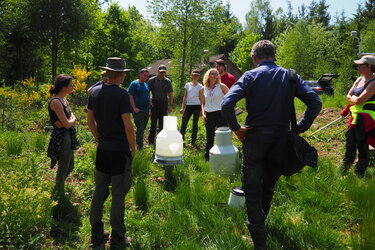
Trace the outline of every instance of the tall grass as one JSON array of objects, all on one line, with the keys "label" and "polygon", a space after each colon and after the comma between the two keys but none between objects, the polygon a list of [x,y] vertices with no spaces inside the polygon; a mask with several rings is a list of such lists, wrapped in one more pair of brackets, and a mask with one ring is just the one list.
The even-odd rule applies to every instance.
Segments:
[{"label": "tall grass", "polygon": [[36,151],[41,152],[45,151],[47,147],[47,135],[44,133],[35,133],[32,138],[32,143],[33,147]]},{"label": "tall grass", "polygon": [[354,213],[358,220],[358,228],[354,228],[352,231],[352,242],[354,249],[374,249],[375,243],[375,200],[374,196],[375,192],[375,184],[373,181],[365,180],[359,180],[353,176],[347,180],[348,192],[348,196],[354,205]]},{"label": "tall grass", "polygon": [[134,187],[134,197],[136,206],[140,209],[145,212],[147,212],[149,205],[148,206],[149,200],[149,196],[148,189],[147,185],[145,181],[141,179],[138,179],[135,184]]},{"label": "tall grass", "polygon": [[22,135],[22,134],[15,132],[7,132],[2,134],[5,142],[5,149],[8,156],[16,155],[20,155],[22,152],[24,145],[25,141],[23,140],[25,139]]}]

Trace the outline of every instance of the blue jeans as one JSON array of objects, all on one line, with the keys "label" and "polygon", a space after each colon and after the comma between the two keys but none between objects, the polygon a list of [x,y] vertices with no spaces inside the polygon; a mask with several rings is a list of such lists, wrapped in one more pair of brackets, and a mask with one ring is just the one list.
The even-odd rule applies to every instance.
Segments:
[{"label": "blue jeans", "polygon": [[278,143],[281,137],[277,137],[263,134],[260,132],[252,131],[250,130],[246,137],[243,147],[243,164],[242,168],[243,172],[242,180],[247,210],[248,227],[255,246],[262,247],[266,245],[267,233],[265,225],[265,221],[270,209],[275,185],[280,176],[275,169],[275,164],[282,159],[282,155],[274,155],[273,150]]},{"label": "blue jeans", "polygon": [[138,147],[138,149],[142,149],[144,144],[143,143],[144,132],[148,122],[149,116],[149,112],[147,111],[141,111],[137,113],[133,113],[134,122],[136,126],[137,130],[136,131],[136,143]]}]

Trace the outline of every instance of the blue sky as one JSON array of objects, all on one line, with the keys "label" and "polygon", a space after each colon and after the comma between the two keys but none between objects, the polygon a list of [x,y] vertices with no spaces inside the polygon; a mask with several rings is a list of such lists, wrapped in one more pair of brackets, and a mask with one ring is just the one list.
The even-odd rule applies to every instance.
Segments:
[{"label": "blue sky", "polygon": [[[326,2],[329,6],[329,11],[332,17],[334,17],[336,13],[340,14],[343,9],[346,17],[351,18],[356,11],[359,3],[364,4],[365,0],[326,0]],[[238,17],[243,24],[245,21],[245,14],[249,11],[250,7],[251,1],[247,0],[229,0],[232,9],[233,14]],[[149,18],[150,15],[147,11],[146,4],[147,6],[147,0],[112,0],[113,2],[117,2],[125,9],[127,9],[129,5],[136,7],[144,17]],[[274,10],[280,7],[285,11],[287,10],[287,0],[270,0],[271,5]],[[313,0],[290,0],[294,12],[297,13],[298,6],[305,4],[307,7],[311,2]],[[224,3],[228,1],[228,0],[223,0]]]}]

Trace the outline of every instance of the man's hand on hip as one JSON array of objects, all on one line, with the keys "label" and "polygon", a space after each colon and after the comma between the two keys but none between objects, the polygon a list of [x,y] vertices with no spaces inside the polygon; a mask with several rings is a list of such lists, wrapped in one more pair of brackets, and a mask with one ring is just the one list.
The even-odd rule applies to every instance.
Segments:
[{"label": "man's hand on hip", "polygon": [[234,131],[234,132],[238,138],[242,143],[244,142],[246,137],[247,131],[252,129],[253,128],[249,128],[241,126],[238,130]]}]

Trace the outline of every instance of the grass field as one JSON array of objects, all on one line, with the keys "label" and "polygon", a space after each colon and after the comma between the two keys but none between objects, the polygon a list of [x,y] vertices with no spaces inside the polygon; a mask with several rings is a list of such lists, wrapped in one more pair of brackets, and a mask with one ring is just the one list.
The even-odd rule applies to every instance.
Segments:
[{"label": "grass field", "polygon": [[[203,157],[205,135],[204,124],[200,121],[197,147],[187,145],[184,150],[184,164],[174,167],[173,174],[176,184],[173,188],[168,187],[163,166],[152,164],[153,156],[153,148],[147,148],[135,157],[133,165],[133,185],[126,198],[126,210],[125,219],[128,235],[132,237],[131,249],[252,249],[245,223],[245,211],[227,206],[230,189],[235,186],[241,186],[240,173],[231,179],[210,173],[208,164]],[[359,180],[351,170],[347,176],[341,176],[339,165],[343,156],[345,121],[338,122],[315,136],[308,135],[339,116],[340,107],[344,107],[344,102],[323,96],[325,107],[313,126],[304,136],[319,150],[320,158],[317,169],[305,168],[302,173],[289,177],[282,177],[277,185],[272,208],[267,222],[270,234],[269,243],[270,249],[375,249],[375,179],[374,158],[364,178]],[[90,227],[88,218],[94,182],[93,178],[95,155],[95,144],[83,121],[78,127],[78,135],[82,145],[76,152],[75,169],[67,181],[67,199],[59,202],[53,201],[51,196],[56,170],[49,170],[49,162],[45,153],[49,134],[36,126],[31,129],[23,129],[0,132],[0,248],[11,249],[87,249],[90,244]],[[104,221],[109,230],[109,219],[110,197],[105,206]],[[297,102],[297,110],[300,116],[304,106]],[[240,142],[234,137],[233,143],[240,148]],[[190,138],[190,126],[187,132],[187,143]],[[243,121],[246,114],[239,115],[239,120]],[[240,103],[239,107],[244,107],[244,103]],[[84,117],[83,111],[78,117]]]}]

